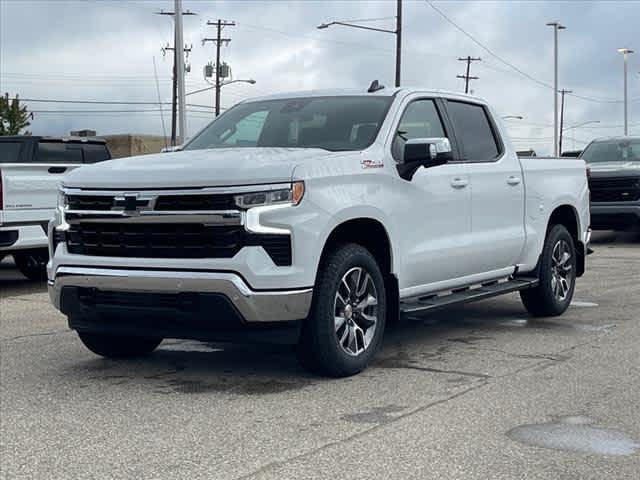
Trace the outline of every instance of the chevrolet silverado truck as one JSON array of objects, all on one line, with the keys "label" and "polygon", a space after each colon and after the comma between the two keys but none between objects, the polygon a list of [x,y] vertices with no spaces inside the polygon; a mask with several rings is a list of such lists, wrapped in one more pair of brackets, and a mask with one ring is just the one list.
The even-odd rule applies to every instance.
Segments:
[{"label": "chevrolet silverado truck", "polygon": [[0,261],[4,256],[13,255],[16,265],[23,275],[32,280],[46,281],[46,265],[48,258],[47,227],[56,207],[57,192],[64,174],[86,163],[93,163],[111,158],[104,140],[72,137],[6,136],[0,138]]},{"label": "chevrolet silverado truck", "polygon": [[613,138],[596,139],[588,145],[580,157],[587,162],[590,172],[591,208],[592,227],[595,230],[631,230],[640,231],[640,137],[619,137]]},{"label": "chevrolet silverado truck", "polygon": [[589,195],[585,162],[577,159],[519,159],[499,118],[487,103],[475,97],[413,88],[381,89],[372,85],[369,90],[325,91],[276,95],[241,102],[218,117],[177,152],[115,160],[79,169],[65,178],[54,220],[49,225],[51,260],[48,267],[50,297],[89,350],[105,357],[126,357],[151,353],[166,337],[212,341],[295,341],[301,362],[311,370],[330,376],[348,376],[363,370],[380,347],[386,325],[397,320],[404,311],[412,314],[519,290],[525,309],[537,316],[560,315],[570,305],[577,277],[583,274],[589,237]]}]

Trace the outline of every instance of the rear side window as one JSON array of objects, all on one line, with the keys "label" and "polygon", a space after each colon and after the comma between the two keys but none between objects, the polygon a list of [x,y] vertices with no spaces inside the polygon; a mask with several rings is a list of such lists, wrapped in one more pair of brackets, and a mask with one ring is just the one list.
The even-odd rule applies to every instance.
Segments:
[{"label": "rear side window", "polygon": [[38,145],[38,150],[37,161],[41,163],[82,163],[82,146],[78,144],[58,142],[40,142]]},{"label": "rear side window", "polygon": [[23,143],[20,142],[0,142],[0,163],[13,163],[18,162],[21,148]]},{"label": "rear side window", "polygon": [[454,101],[447,101],[448,113],[454,128],[457,141],[461,144],[463,152],[464,159],[473,162],[484,162],[496,160],[501,152],[499,144],[493,130],[487,114],[483,106],[474,104]]},{"label": "rear side window", "polygon": [[84,163],[95,163],[107,160],[109,160],[111,157],[106,145],[102,144],[83,144],[82,149],[84,156]]}]

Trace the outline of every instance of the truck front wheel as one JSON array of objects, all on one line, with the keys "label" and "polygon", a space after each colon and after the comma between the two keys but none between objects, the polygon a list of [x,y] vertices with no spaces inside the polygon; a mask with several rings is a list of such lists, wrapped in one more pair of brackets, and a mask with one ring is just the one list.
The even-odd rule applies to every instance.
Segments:
[{"label": "truck front wheel", "polygon": [[299,348],[299,357],[304,366],[317,373],[337,377],[343,377],[353,375],[365,369],[371,359],[380,346],[384,332],[386,313],[386,295],[383,275],[374,257],[367,249],[355,244],[346,244],[336,248],[323,259],[319,270],[310,314],[303,327]]},{"label": "truck front wheel", "polygon": [[567,229],[562,225],[553,225],[549,231],[546,238],[539,264],[539,283],[537,287],[520,291],[522,301],[527,310],[534,316],[556,316],[562,314],[570,304],[574,293],[576,276],[576,254],[574,241]]},{"label": "truck front wheel", "polygon": [[92,352],[100,356],[111,358],[126,358],[146,355],[155,350],[162,341],[162,338],[113,335],[98,333],[78,331],[78,335],[84,345]]}]

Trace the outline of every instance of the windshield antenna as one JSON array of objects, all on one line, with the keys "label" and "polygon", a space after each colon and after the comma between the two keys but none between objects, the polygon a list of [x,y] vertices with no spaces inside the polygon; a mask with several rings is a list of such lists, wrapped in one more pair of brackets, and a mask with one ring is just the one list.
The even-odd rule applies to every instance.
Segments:
[{"label": "windshield antenna", "polygon": [[378,82],[378,80],[373,80],[367,91],[369,92],[367,93],[373,93],[380,90],[384,89],[385,87]]}]

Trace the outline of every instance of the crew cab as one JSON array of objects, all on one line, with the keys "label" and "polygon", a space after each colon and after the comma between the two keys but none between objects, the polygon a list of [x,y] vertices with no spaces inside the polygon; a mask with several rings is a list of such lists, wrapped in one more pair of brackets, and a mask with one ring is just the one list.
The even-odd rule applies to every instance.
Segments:
[{"label": "crew cab", "polygon": [[334,376],[352,375],[364,369],[380,347],[385,327],[403,312],[426,311],[518,290],[532,315],[559,315],[569,307],[577,278],[583,274],[589,236],[589,193],[584,160],[519,158],[498,116],[484,100],[470,96],[416,88],[382,89],[374,83],[368,90],[307,92],[277,95],[244,101],[223,113],[176,152],[106,162],[73,172],[65,178],[55,218],[49,225],[51,258],[48,268],[50,298],[91,352],[108,357],[125,357],[150,353],[166,338],[230,341],[243,340],[296,341],[301,362],[312,370]]},{"label": "crew cab", "polygon": [[58,189],[64,175],[83,164],[107,160],[111,157],[104,140],[70,137],[6,136],[0,138],[0,261],[4,256],[12,255],[19,270],[28,278],[34,280],[45,280],[48,256],[47,239],[47,225],[55,210]]},{"label": "crew cab", "polygon": [[613,137],[594,140],[587,146],[581,156],[586,162],[590,170],[591,210],[593,230],[633,230],[640,231],[640,137]]}]

